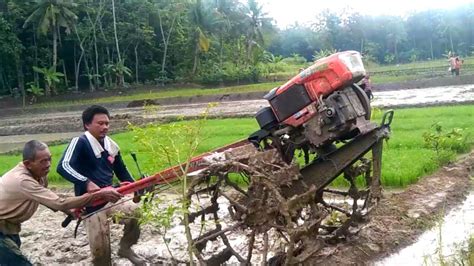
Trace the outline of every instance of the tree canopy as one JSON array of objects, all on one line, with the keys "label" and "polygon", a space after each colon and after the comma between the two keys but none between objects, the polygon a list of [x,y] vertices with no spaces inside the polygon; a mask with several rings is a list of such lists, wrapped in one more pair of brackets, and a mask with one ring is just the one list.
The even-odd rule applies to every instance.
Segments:
[{"label": "tree canopy", "polygon": [[277,28],[273,19],[263,11],[262,5],[256,0],[135,0],[38,0],[32,1],[0,0],[0,95],[24,94],[28,90],[43,88],[46,94],[84,90],[94,90],[107,87],[123,87],[133,83],[161,85],[172,82],[188,82],[221,84],[227,82],[256,81],[263,72],[262,66],[279,60],[284,57],[303,58],[309,62],[330,51],[356,50],[377,63],[399,63],[440,58],[451,52],[463,55],[470,55],[474,48],[474,4],[450,10],[429,10],[411,14],[405,17],[389,16],[367,16],[348,10],[337,12],[326,10],[314,14],[313,23],[303,25],[295,24],[284,29]]}]

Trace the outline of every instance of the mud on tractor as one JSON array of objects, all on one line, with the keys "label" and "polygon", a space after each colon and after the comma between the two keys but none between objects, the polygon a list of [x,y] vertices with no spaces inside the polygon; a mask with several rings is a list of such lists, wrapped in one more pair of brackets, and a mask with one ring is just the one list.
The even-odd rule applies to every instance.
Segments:
[{"label": "mud on tractor", "polygon": [[[191,224],[193,251],[200,264],[215,265],[231,262],[246,264],[261,262],[280,264],[294,264],[304,262],[328,245],[342,241],[356,233],[381,196],[381,164],[383,140],[389,137],[393,111],[385,112],[380,126],[372,122],[370,102],[365,93],[357,84],[366,74],[359,52],[345,51],[319,60],[283,85],[272,90],[265,97],[271,106],[263,108],[255,114],[260,129],[243,140],[191,159],[189,170],[190,185],[187,194],[189,206],[188,218]],[[154,184],[166,184],[185,174],[181,172],[182,167],[176,166],[118,189],[123,194],[141,190]],[[337,189],[330,184],[339,177],[345,179],[348,185],[345,189]],[[243,237],[245,243],[235,244],[235,240]]]}]

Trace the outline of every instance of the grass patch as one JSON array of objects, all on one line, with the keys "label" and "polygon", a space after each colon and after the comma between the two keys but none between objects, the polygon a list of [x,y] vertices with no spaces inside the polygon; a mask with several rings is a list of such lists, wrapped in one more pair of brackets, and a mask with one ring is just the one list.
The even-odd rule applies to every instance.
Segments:
[{"label": "grass patch", "polygon": [[[396,110],[392,126],[392,135],[390,140],[384,144],[382,181],[385,186],[402,187],[414,183],[422,176],[433,172],[439,167],[436,160],[434,151],[424,146],[422,134],[430,129],[431,125],[437,122],[447,130],[454,128],[461,128],[468,137],[469,145],[473,146],[474,126],[474,104],[458,106],[415,108]],[[254,118],[243,118],[241,119],[222,119],[208,120],[203,128],[204,134],[204,139],[198,151],[199,154],[246,137],[259,128]],[[133,175],[138,178],[138,172],[129,153],[140,149],[134,140],[135,136],[132,132],[123,132],[112,136],[120,145],[125,162]],[[52,170],[49,176],[51,182],[57,182],[63,179],[55,171],[58,162],[67,145],[50,146],[53,157],[53,163]],[[159,154],[147,155],[138,153],[139,161],[143,170],[151,174],[169,166],[167,165],[155,165],[149,156],[163,156]],[[12,155],[0,155],[0,174],[5,173],[20,161],[20,154]],[[374,121],[379,122],[381,118],[381,112],[375,112]],[[345,180],[337,180],[338,184],[344,184]],[[454,152],[452,158],[456,157]],[[180,123],[190,123],[185,121]]]}]

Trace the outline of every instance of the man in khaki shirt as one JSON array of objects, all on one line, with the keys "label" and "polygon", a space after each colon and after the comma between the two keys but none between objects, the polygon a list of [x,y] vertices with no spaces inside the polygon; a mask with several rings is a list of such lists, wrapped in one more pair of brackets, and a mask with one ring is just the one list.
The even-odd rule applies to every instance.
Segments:
[{"label": "man in khaki shirt", "polygon": [[46,144],[33,140],[25,144],[23,151],[23,161],[0,178],[0,265],[32,265],[22,254],[20,250],[21,241],[19,235],[21,228],[21,223],[31,218],[38,208],[39,204],[46,206],[53,210],[58,210],[66,212],[71,209],[85,206],[96,199],[101,198],[110,202],[115,202],[121,198],[121,194],[112,189],[103,189],[93,193],[87,193],[79,197],[61,198],[53,192],[47,188],[47,175],[49,172],[51,164],[51,154]]}]

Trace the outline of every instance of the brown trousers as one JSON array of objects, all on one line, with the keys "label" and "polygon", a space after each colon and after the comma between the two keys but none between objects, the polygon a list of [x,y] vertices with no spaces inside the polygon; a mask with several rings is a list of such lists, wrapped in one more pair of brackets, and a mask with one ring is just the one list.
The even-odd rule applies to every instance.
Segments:
[{"label": "brown trousers", "polygon": [[[124,233],[119,245],[120,245],[120,249],[130,249],[132,245],[136,244],[140,235],[140,231],[136,214],[136,212],[138,205],[129,200],[117,205],[110,203],[105,206],[103,211],[97,213],[85,220],[85,223],[94,265],[112,265],[111,260],[110,234],[109,219],[111,217],[117,222],[124,225]],[[116,205],[111,208],[110,205]]]}]

